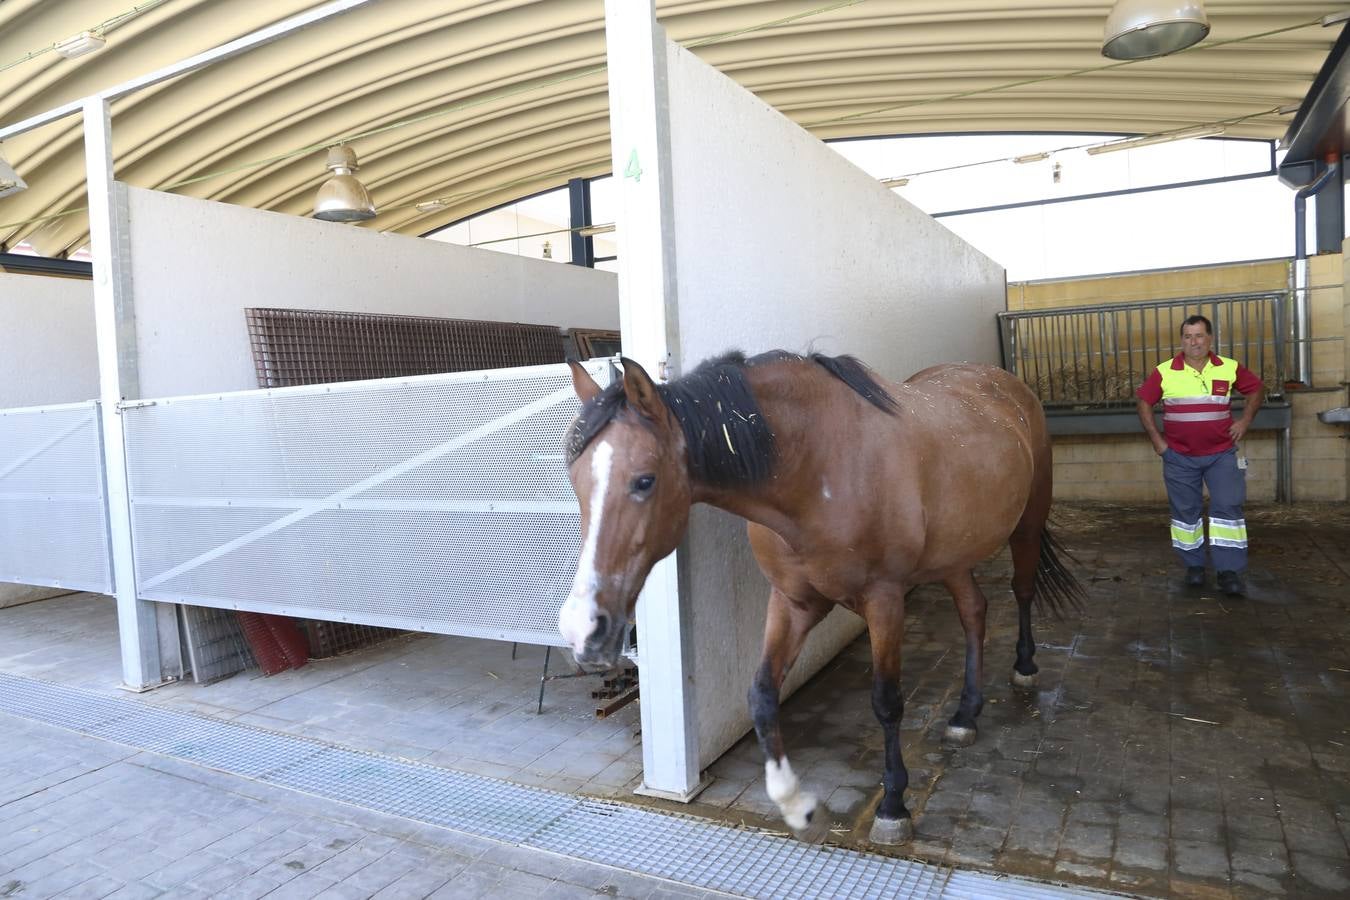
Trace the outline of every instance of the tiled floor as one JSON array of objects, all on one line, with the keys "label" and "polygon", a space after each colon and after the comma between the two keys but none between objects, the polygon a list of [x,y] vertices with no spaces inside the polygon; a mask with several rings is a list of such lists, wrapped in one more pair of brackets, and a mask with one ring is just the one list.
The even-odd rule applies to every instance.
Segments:
[{"label": "tiled floor", "polygon": [[[264,678],[254,669],[203,687],[186,681],[140,695],[145,701],[340,744],[568,792],[615,797],[641,781],[639,707],[634,703],[603,720],[597,720],[591,692],[601,686],[597,676],[549,681],[542,714],[535,714],[545,650],[521,645],[514,660],[510,643],[410,634],[368,649]],[[115,607],[109,597],[77,594],[0,611],[0,671],[99,690],[114,690],[118,679]],[[563,675],[570,669],[560,653],[553,651],[549,672]]]},{"label": "tiled floor", "polygon": [[[980,739],[966,750],[943,750],[938,739],[960,693],[961,636],[949,597],[930,587],[911,594],[907,616],[903,736],[918,837],[900,852],[939,862],[988,868],[1156,896],[1350,896],[1350,514],[1342,507],[1248,510],[1253,544],[1250,598],[1240,601],[1183,589],[1167,546],[1165,508],[1076,507],[1061,512],[1060,536],[1080,560],[1075,570],[1092,595],[1085,614],[1062,621],[1038,619],[1040,690],[1022,694],[1006,684],[1016,627],[1005,558],[991,561],[979,572],[991,605]],[[508,644],[419,636],[267,679],[244,674],[207,687],[176,685],[144,695],[145,700],[527,783],[627,799],[641,766],[636,705],[603,722],[593,719],[592,678],[550,683],[544,717],[533,715],[542,650],[526,647],[513,663]],[[864,845],[880,774],[881,736],[870,711],[867,643],[860,639],[783,707],[793,769],[826,801],[838,843]],[[78,596],[0,611],[0,670],[106,690],[117,673],[110,601]],[[769,829],[782,827],[764,792],[762,759],[748,736],[709,769],[715,780],[688,810]]]},{"label": "tiled floor", "polygon": [[0,898],[171,898],[175,900],[284,900],[317,897],[339,900],[430,898],[449,900],[628,898],[635,900],[714,900],[727,895],[543,851],[487,839],[273,786],[0,712]]},{"label": "tiled floor", "polygon": [[[960,751],[941,748],[941,730],[957,705],[963,661],[961,633],[949,596],[937,588],[921,588],[909,597],[903,680],[907,704],[901,732],[918,835],[902,852],[924,859],[1169,897],[1350,896],[1350,510],[1340,506],[1248,511],[1253,544],[1249,598],[1233,600],[1209,590],[1186,591],[1168,546],[1166,509],[1065,508],[1058,533],[1080,561],[1075,570],[1091,594],[1086,613],[1063,622],[1037,618],[1039,690],[1021,693],[1008,684],[1016,632],[1016,607],[1007,588],[1009,562],[1000,558],[981,568],[981,583],[991,603],[979,741]],[[826,798],[838,841],[863,846],[879,787],[883,741],[870,709],[870,652],[862,638],[784,706],[789,757],[809,789]],[[716,780],[694,805],[772,828],[775,810],[765,797],[760,752],[748,737],[710,767]]]}]

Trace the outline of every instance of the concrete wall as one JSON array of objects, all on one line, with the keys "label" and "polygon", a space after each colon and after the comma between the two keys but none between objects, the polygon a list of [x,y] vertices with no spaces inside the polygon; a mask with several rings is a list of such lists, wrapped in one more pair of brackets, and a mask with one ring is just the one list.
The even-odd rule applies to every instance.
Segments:
[{"label": "concrete wall", "polygon": [[[998,361],[995,313],[1003,309],[1006,285],[1002,268],[691,53],[669,45],[668,66],[674,207],[678,344],[672,348],[680,372],[730,347],[753,353],[775,348],[854,354],[897,381],[932,363],[957,360]],[[743,698],[759,660],[768,587],[750,552],[743,520],[713,509],[699,507],[690,522],[688,574],[681,586],[681,602],[691,606],[699,749],[702,765],[711,762],[752,727]],[[792,691],[863,629],[860,618],[838,609],[815,632],[787,684]],[[868,703],[863,695],[848,702]]]},{"label": "concrete wall", "polygon": [[[1350,500],[1350,443],[1342,438],[1343,429],[1320,423],[1316,412],[1347,404],[1345,383],[1350,363],[1346,337],[1350,330],[1350,294],[1344,287],[1350,276],[1342,254],[1325,254],[1311,259],[1313,388],[1287,392],[1292,406],[1291,444],[1294,500]],[[1288,289],[1289,261],[1279,260],[1235,265],[1008,285],[1008,309],[1022,310],[1187,297],[1236,292]],[[1121,502],[1166,502],[1160,464],[1141,432],[1138,436],[1062,436],[1055,439],[1055,494],[1058,499]],[[1267,502],[1274,500],[1276,473],[1276,432],[1252,432],[1243,443],[1249,460],[1248,495],[1252,501]]]},{"label": "concrete wall", "polygon": [[157,397],[256,388],[257,383],[243,310],[248,307],[280,307],[464,318],[609,329],[618,328],[617,286],[612,273],[340,225],[140,189],[129,189],[132,272],[142,397]]},{"label": "concrete wall", "polygon": [[91,282],[87,280],[0,272],[0,409],[79,402],[95,399],[99,394]]}]

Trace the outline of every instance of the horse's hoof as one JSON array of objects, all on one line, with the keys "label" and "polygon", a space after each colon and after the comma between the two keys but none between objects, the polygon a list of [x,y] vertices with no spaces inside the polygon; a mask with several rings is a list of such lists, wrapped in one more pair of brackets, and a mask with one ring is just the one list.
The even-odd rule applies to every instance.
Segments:
[{"label": "horse's hoof", "polygon": [[869,838],[870,842],[877,845],[897,845],[910,841],[913,836],[913,823],[911,818],[891,819],[878,817],[874,818]]},{"label": "horse's hoof", "polygon": [[1038,683],[1038,673],[1023,674],[1013,669],[1011,676],[1010,681],[1013,686],[1019,688],[1034,688]]},{"label": "horse's hoof", "polygon": [[949,724],[944,732],[943,741],[944,746],[953,747],[966,747],[972,745],[977,737],[977,728]]},{"label": "horse's hoof", "polygon": [[829,834],[830,820],[828,815],[822,808],[818,808],[809,819],[805,827],[801,829],[792,829],[793,836],[800,841],[811,844],[823,844]]}]

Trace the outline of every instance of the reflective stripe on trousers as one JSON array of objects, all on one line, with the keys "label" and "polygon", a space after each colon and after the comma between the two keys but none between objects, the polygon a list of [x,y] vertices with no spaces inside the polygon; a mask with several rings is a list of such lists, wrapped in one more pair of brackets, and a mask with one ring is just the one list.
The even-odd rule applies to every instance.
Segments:
[{"label": "reflective stripe on trousers", "polygon": [[1245,501],[1245,473],[1236,467],[1237,452],[1235,447],[1219,454],[1195,457],[1183,455],[1169,448],[1162,457],[1171,516],[1170,529],[1173,547],[1184,566],[1203,566],[1206,562],[1206,550],[1203,540],[1204,501],[1203,488],[1208,487],[1210,493],[1208,554],[1216,570],[1243,572],[1247,564],[1247,534],[1242,508]]},{"label": "reflective stripe on trousers", "polygon": [[1189,550],[1197,548],[1203,544],[1204,536],[1202,521],[1198,520],[1191,524],[1182,523],[1173,518],[1171,525],[1172,546],[1180,550]]},{"label": "reflective stripe on trousers", "polygon": [[1231,520],[1218,518],[1211,516],[1209,520],[1209,539],[1212,545],[1245,549],[1247,545],[1247,533],[1244,519]]}]

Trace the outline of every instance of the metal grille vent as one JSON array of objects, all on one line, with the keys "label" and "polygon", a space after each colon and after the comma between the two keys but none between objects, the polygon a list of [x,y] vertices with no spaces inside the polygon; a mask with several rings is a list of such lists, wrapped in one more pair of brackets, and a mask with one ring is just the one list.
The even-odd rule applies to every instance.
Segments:
[{"label": "metal grille vent", "polygon": [[205,684],[233,674],[255,664],[253,655],[233,612],[207,607],[178,605],[183,630],[183,643],[186,648],[194,682]]},{"label": "metal grille vent", "polygon": [[998,898],[1041,900],[1109,895],[972,872],[957,872],[924,863],[798,843],[785,838],[734,829],[689,816],[643,810],[612,802],[594,801],[314,741],[25,678],[0,674],[0,711],[317,796],[468,833],[676,881],[693,887],[749,897],[836,900],[846,898]]},{"label": "metal grille vent", "polygon": [[[578,407],[565,365],[162,400],[125,411],[139,597],[151,599],[539,644],[559,644],[555,618],[573,577],[580,540],[579,515],[565,466],[561,440]],[[608,382],[608,362],[586,364],[598,381]]]},{"label": "metal grille vent", "polygon": [[92,402],[0,411],[0,582],[14,582],[108,593],[112,592],[98,405]]},{"label": "metal grille vent", "polygon": [[245,309],[259,386],[276,387],[549,364],[564,362],[564,338],[556,326],[444,318],[270,308]]}]

